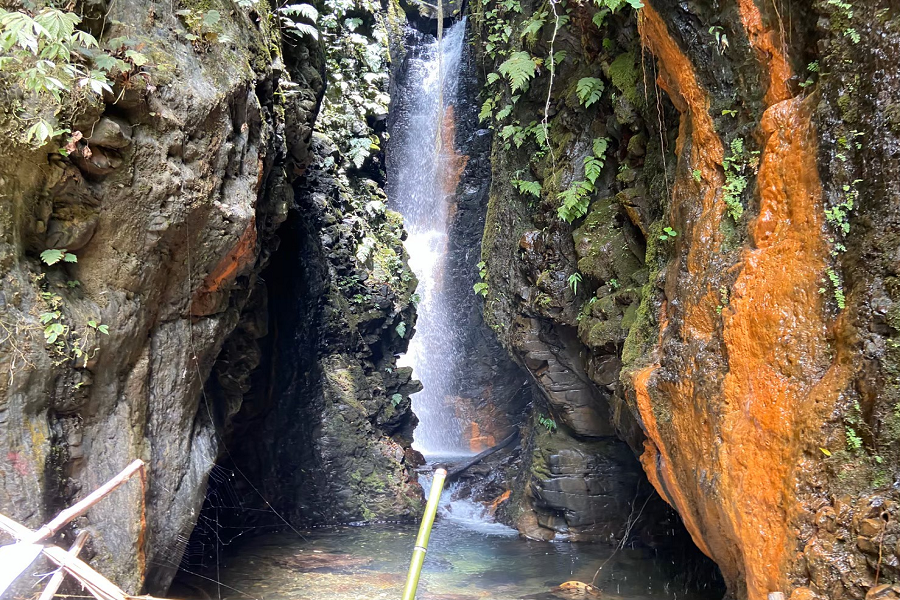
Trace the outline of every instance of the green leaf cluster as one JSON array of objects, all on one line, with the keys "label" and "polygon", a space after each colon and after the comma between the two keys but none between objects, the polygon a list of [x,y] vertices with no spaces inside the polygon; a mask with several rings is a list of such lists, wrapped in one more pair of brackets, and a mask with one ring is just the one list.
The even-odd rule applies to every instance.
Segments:
[{"label": "green leaf cluster", "polygon": [[40,257],[42,261],[49,266],[53,265],[60,262],[77,263],[77,255],[68,252],[64,249],[48,249],[41,252]]},{"label": "green leaf cluster", "polygon": [[570,223],[586,214],[590,203],[590,195],[595,189],[594,185],[601,172],[604,165],[609,142],[608,138],[594,138],[592,145],[592,154],[582,159],[585,172],[585,180],[574,181],[569,188],[558,194],[560,205],[557,210],[559,218]]},{"label": "green leaf cluster", "polygon": [[599,28],[602,28],[608,15],[618,12],[622,8],[627,5],[636,10],[643,8],[643,4],[641,0],[594,0],[594,4],[600,9],[592,18],[593,23]]},{"label": "green leaf cluster", "polygon": [[738,136],[730,143],[731,155],[723,160],[723,165],[725,172],[725,183],[723,187],[723,199],[726,205],[728,213],[736,223],[741,217],[744,210],[741,200],[742,195],[748,185],[748,179],[745,173],[748,165],[748,161],[744,148],[744,140]]},{"label": "green leaf cluster", "polygon": [[514,53],[498,67],[498,71],[509,81],[513,93],[526,88],[529,82],[536,75],[538,61],[531,56],[528,52],[523,51],[519,51]]},{"label": "green leaf cluster", "polygon": [[[277,9],[279,14],[279,19],[285,31],[300,37],[307,36],[315,40],[319,40],[319,33],[314,24],[318,21],[319,14],[315,6],[308,4],[290,4]],[[347,19],[346,26],[352,31],[361,24],[361,20],[357,19]],[[311,23],[304,23],[296,18],[305,19]]]},{"label": "green leaf cluster", "polygon": [[540,183],[535,181],[516,179],[511,180],[512,185],[513,184],[520,194],[533,196],[539,198],[541,195],[542,187]]},{"label": "green leaf cluster", "polygon": [[[38,100],[49,98],[57,111],[68,99],[69,95],[85,91],[99,96],[105,92],[112,92],[108,76],[116,64],[108,60],[95,65],[93,69],[87,66],[90,59],[97,54],[98,42],[91,34],[75,28],[82,20],[77,14],[46,6],[35,14],[22,9],[15,11],[0,10],[0,75]],[[50,118],[38,115],[24,135],[27,142],[39,146],[67,130],[55,126]]]},{"label": "green leaf cluster", "polygon": [[487,296],[489,289],[488,283],[486,283],[487,273],[486,261],[481,261],[475,266],[478,268],[480,281],[473,285],[473,289],[476,294],[485,297]]},{"label": "green leaf cluster", "polygon": [[586,77],[581,79],[577,82],[576,89],[577,95],[582,105],[587,108],[599,100],[604,90],[604,84],[601,79],[592,77]]}]

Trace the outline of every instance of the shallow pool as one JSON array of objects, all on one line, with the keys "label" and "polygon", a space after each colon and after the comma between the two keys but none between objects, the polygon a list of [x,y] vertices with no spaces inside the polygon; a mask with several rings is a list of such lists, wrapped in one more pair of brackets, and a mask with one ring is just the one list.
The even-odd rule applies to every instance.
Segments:
[{"label": "shallow pool", "polygon": [[[465,514],[452,514],[453,506],[445,506],[432,534],[417,597],[421,600],[506,600],[586,597],[551,593],[551,589],[569,580],[591,581],[599,566],[606,563],[595,581],[605,598],[714,600],[718,595],[715,590],[687,586],[672,561],[655,556],[653,551],[625,548],[614,553],[614,548],[596,544],[548,543],[525,540],[503,525],[475,522]],[[221,585],[196,577],[190,578],[192,585],[203,588],[211,598],[233,599],[254,598],[302,600],[400,599],[416,532],[415,525],[392,524],[321,528],[301,531],[305,540],[294,533],[260,536],[244,543],[220,562],[218,569],[205,571],[203,575],[220,581]]]}]

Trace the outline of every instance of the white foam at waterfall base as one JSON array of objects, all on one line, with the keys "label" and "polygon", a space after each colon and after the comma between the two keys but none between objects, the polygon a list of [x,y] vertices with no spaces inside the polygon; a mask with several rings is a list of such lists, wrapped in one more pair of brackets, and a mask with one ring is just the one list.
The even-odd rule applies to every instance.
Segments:
[{"label": "white foam at waterfall base", "polygon": [[[442,491],[438,512],[437,526],[454,526],[486,535],[506,537],[515,537],[519,534],[515,529],[496,522],[489,508],[482,503],[466,498],[455,498],[461,489],[458,483],[452,483]],[[432,479],[431,473],[420,473],[419,480],[427,495],[430,491]]]}]

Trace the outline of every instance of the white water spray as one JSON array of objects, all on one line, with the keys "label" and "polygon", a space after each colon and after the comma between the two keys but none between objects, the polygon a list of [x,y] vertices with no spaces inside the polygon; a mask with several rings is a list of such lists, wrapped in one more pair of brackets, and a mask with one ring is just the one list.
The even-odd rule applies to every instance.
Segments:
[{"label": "white water spray", "polygon": [[395,208],[403,214],[408,234],[405,244],[410,256],[410,266],[419,279],[418,293],[421,299],[418,306],[416,332],[400,364],[413,366],[415,376],[423,382],[424,390],[412,397],[413,409],[420,421],[415,432],[415,448],[427,456],[471,454],[463,439],[465,423],[457,416],[453,400],[458,396],[461,368],[459,352],[462,321],[454,312],[444,278],[448,246],[448,212],[451,196],[442,187],[442,172],[453,158],[453,148],[441,143],[442,125],[448,117],[448,110],[456,101],[461,58],[465,36],[465,19],[445,31],[442,40],[413,48],[418,54],[409,59],[409,70],[396,109],[399,113],[391,134],[392,152],[389,173],[391,200]]}]

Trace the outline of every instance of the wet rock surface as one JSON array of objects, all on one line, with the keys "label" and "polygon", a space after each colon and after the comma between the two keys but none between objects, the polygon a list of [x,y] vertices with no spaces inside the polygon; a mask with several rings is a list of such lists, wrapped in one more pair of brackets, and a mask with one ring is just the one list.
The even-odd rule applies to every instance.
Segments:
[{"label": "wet rock surface", "polygon": [[[576,379],[593,389],[620,436],[632,447],[658,494],[677,510],[698,548],[717,562],[733,595],[757,599],[777,590],[796,598],[852,598],[895,593],[893,564],[890,510],[871,516],[896,501],[896,372],[891,346],[896,330],[891,317],[896,185],[894,106],[897,87],[883,59],[897,55],[896,8],[884,1],[861,12],[848,3],[816,2],[785,5],[740,1],[725,5],[648,1],[638,15],[626,11],[601,17],[600,32],[589,11],[570,14],[581,37],[560,30],[554,46],[581,60],[559,66],[548,102],[547,74],[539,73],[504,116],[495,118],[493,178],[484,251],[490,289],[485,305],[487,323],[516,325],[499,331],[502,342],[532,371],[561,430],[542,437],[591,435],[572,411],[586,404],[570,385]],[[557,210],[592,153],[590,137],[608,140],[604,164],[571,227],[557,218]],[[559,481],[548,487],[543,462],[531,463],[531,494],[513,500],[531,509],[538,491],[552,500],[581,489],[581,483]],[[524,27],[537,7],[505,7],[479,21],[480,35],[489,35],[497,19]],[[544,112],[551,118],[548,153],[535,142],[518,143],[516,133]],[[507,50],[546,56],[551,28],[544,24],[530,43],[505,39]],[[596,103],[587,111],[572,89],[586,77],[601,78],[605,87]],[[497,112],[510,98],[504,76],[488,76],[488,97]],[[542,184],[539,198],[516,188],[522,178]],[[557,525],[538,511],[525,529]],[[503,62],[484,52],[488,71]]]},{"label": "wet rock surface", "polygon": [[[114,23],[105,29],[106,38],[142,30],[155,75],[115,86],[114,95],[76,115],[71,127],[84,135],[66,159],[49,146],[39,149],[18,142],[18,131],[4,148],[2,223],[0,316],[4,331],[0,352],[3,375],[0,385],[1,511],[34,527],[62,506],[88,493],[137,457],[149,465],[146,494],[132,483],[90,511],[76,526],[90,528],[92,565],[130,592],[164,590],[177,569],[179,550],[191,531],[204,495],[207,474],[221,449],[218,403],[200,394],[226,338],[234,330],[272,250],[275,230],[284,219],[291,196],[287,173],[303,168],[308,160],[308,137],[285,138],[285,129],[309,130],[322,86],[316,55],[298,43],[282,58],[279,33],[253,22],[245,13],[222,9],[221,31],[231,39],[199,51],[186,40],[175,6],[120,1],[103,9]],[[38,255],[54,247],[75,254],[78,261],[47,265]],[[51,343],[38,316],[50,312],[65,332]],[[6,130],[15,126],[12,104],[4,104]],[[275,93],[291,83],[297,93],[288,98]]]},{"label": "wet rock surface", "polygon": [[[387,210],[378,182],[380,156],[369,137],[387,112],[386,14],[367,4],[366,31],[377,52],[338,36],[353,51],[325,54],[314,39],[295,36],[285,43],[274,16],[228,4],[189,8],[127,2],[110,4],[106,38],[141,30],[149,77],[116,84],[115,95],[74,117],[73,127],[82,133],[66,157],[13,142],[2,150],[10,169],[0,172],[5,193],[15,200],[3,204],[0,252],[4,281],[0,299],[2,381],[0,385],[0,511],[33,527],[92,490],[137,456],[149,465],[146,491],[130,483],[75,524],[92,532],[86,556],[98,570],[131,593],[166,591],[204,505],[209,473],[219,461],[212,492],[227,481],[236,498],[246,495],[248,510],[262,506],[271,520],[273,507],[295,522],[407,517],[418,510],[421,492],[407,468],[413,419],[408,396],[419,388],[408,369],[397,369],[394,356],[404,348],[415,318],[410,298],[416,281],[405,265],[400,218]],[[338,88],[319,115],[326,67],[333,73],[343,69],[363,81],[350,96]],[[187,29],[189,16],[215,12],[221,20],[201,39]],[[40,315],[52,313],[64,330],[58,342],[46,342]],[[43,264],[38,254],[53,247],[76,255],[78,261]],[[347,27],[342,14],[324,14],[320,27]],[[312,134],[317,115],[332,137]],[[326,108],[343,95],[340,112]],[[364,138],[364,156],[352,144]]]}]

